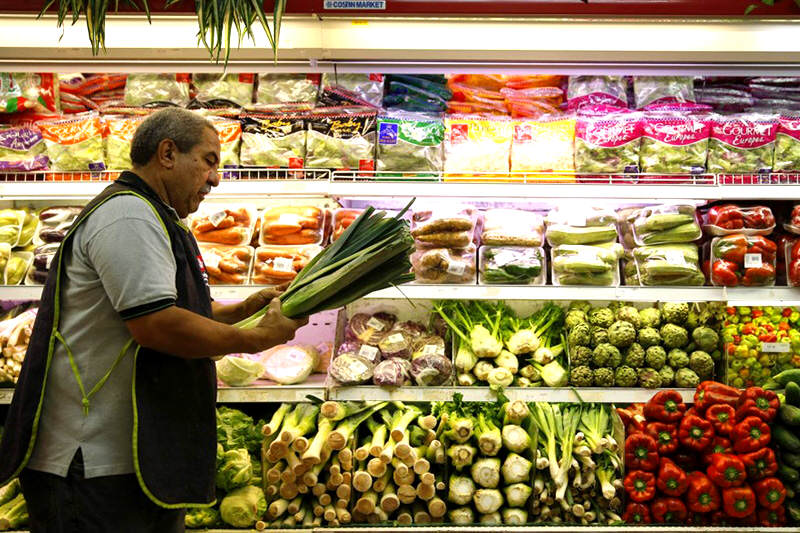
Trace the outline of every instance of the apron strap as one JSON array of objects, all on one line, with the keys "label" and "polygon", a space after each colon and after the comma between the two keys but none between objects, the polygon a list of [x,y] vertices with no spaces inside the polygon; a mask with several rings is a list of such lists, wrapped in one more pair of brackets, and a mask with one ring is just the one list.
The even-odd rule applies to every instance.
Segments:
[{"label": "apron strap", "polygon": [[72,352],[59,330],[56,330],[54,335],[63,345],[68,356],[69,362],[82,396],[81,402],[84,416],[88,416],[91,396],[98,392],[109,378],[114,369],[116,368],[130,348],[134,341],[133,336],[128,340],[107,372],[87,394],[84,387],[79,371]]}]

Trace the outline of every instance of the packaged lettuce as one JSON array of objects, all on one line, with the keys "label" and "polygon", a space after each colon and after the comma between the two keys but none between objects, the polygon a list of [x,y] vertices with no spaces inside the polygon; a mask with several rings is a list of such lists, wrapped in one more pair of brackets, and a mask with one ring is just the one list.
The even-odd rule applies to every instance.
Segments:
[{"label": "packaged lettuce", "polygon": [[318,97],[317,105],[321,107],[359,106],[375,108],[373,104],[363,99],[355,92],[342,87],[327,86],[322,89]]},{"label": "packaged lettuce", "polygon": [[47,168],[48,159],[45,153],[45,146],[40,129],[35,127],[17,126],[0,126],[0,171],[24,171],[43,170]]},{"label": "packaged lettuce", "polygon": [[196,98],[201,101],[216,100],[227,100],[241,107],[249,106],[252,102],[255,74],[249,73],[241,73],[237,74],[193,74],[192,81],[197,93]]},{"label": "packaged lettuce", "polygon": [[216,128],[221,146],[219,167],[224,168],[234,168],[240,166],[239,151],[242,133],[242,125],[240,121],[221,117],[212,117],[208,118]]},{"label": "packaged lettuce", "polygon": [[132,168],[132,163],[130,159],[130,149],[134,134],[139,125],[146,117],[141,115],[137,116],[104,116],[107,130],[107,135],[105,139],[105,156],[107,167],[113,170],[126,170]]},{"label": "packaged lettuce", "polygon": [[623,108],[627,107],[627,79],[622,76],[570,76],[568,81],[567,98],[567,105],[569,110],[576,110],[586,105],[608,105]]},{"label": "packaged lettuce", "polygon": [[695,102],[694,85],[692,77],[688,76],[634,76],[634,90],[637,110],[653,104],[676,102]]},{"label": "packaged lettuce", "polygon": [[312,103],[316,101],[320,82],[320,74],[258,74],[258,88],[256,94],[256,103],[261,104],[267,104],[301,102]]},{"label": "packaged lettuce", "polygon": [[0,113],[12,113],[24,111],[49,112],[59,112],[59,81],[55,74],[49,73],[18,73],[0,72]]},{"label": "packaged lettuce", "polygon": [[240,155],[242,166],[290,168],[303,168],[306,152],[306,135],[304,119],[300,115],[282,114],[269,115],[259,114],[246,114],[242,116],[243,124]]},{"label": "packaged lettuce", "polygon": [[46,148],[46,153],[49,158],[51,170],[66,171],[79,171],[83,170],[102,171],[106,169],[104,158],[103,137],[103,127],[99,115],[93,111],[65,119],[45,120],[39,121],[35,124],[42,132]]},{"label": "packaged lettuce", "polygon": [[377,171],[386,171],[434,172],[441,171],[443,167],[443,151],[444,125],[442,120],[427,115],[397,112],[377,117]]},{"label": "packaged lettuce", "polygon": [[132,73],[128,75],[125,90],[125,105],[140,106],[157,102],[162,103],[168,103],[185,106],[190,102],[190,74],[172,74]]},{"label": "packaged lettuce", "polygon": [[375,136],[376,110],[360,107],[337,107],[335,108],[319,108],[309,115],[306,122],[307,133],[306,144],[306,167],[313,168],[354,169],[370,171],[374,170]]},{"label": "packaged lettuce", "polygon": [[725,115],[713,116],[708,161],[708,171],[716,173],[769,173],[773,165],[773,153],[778,127],[778,117],[774,115],[756,114]]},{"label": "packaged lettuce", "polygon": [[776,172],[796,172],[800,171],[800,114],[795,115],[784,115],[779,118],[779,124],[776,138],[774,154],[774,163],[773,170]]},{"label": "packaged lettuce", "polygon": [[586,115],[580,114],[577,119],[575,135],[575,170],[580,173],[604,173],[639,172],[639,151],[642,133],[642,114],[632,112],[619,112],[603,116]]},{"label": "packaged lettuce", "polygon": [[517,172],[531,171],[536,172],[575,172],[574,157],[575,117],[546,115],[534,120],[522,120],[513,122],[513,134],[511,148],[511,172]]},{"label": "packaged lettuce", "polygon": [[444,170],[448,173],[469,173],[473,172],[490,173],[495,172],[508,173],[513,122],[505,117],[479,117],[468,115],[451,115],[444,118],[445,134],[444,147],[445,153]]},{"label": "packaged lettuce", "polygon": [[322,87],[335,86],[342,87],[353,92],[361,99],[376,107],[381,107],[383,98],[384,88],[384,80],[382,74],[347,74],[337,73],[333,74],[325,73],[322,76]]},{"label": "packaged lettuce", "polygon": [[707,117],[673,113],[649,112],[644,114],[643,127],[643,135],[639,153],[641,171],[647,173],[660,173],[681,174],[705,172],[711,126],[711,120]]}]

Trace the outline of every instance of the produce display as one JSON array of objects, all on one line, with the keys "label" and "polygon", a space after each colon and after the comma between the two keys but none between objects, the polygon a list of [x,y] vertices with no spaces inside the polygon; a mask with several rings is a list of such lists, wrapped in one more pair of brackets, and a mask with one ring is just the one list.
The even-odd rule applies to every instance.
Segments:
[{"label": "produce display", "polygon": [[681,174],[704,173],[706,165],[711,124],[707,117],[699,117],[667,111],[645,113],[643,123],[643,134],[639,153],[641,171],[645,173],[658,173]]},{"label": "produce display", "polygon": [[691,205],[658,205],[640,209],[630,216],[635,241],[637,245],[642,246],[677,243],[686,243],[696,241],[703,235],[697,220],[695,207]]},{"label": "produce display", "polygon": [[776,226],[776,220],[770,208],[765,206],[754,206],[746,207],[733,204],[714,205],[706,212],[704,229],[709,235],[720,236],[738,233],[749,235],[769,235]]},{"label": "produce display", "polygon": [[469,206],[452,206],[443,208],[421,209],[415,211],[412,216],[411,233],[415,240],[416,250],[412,255],[411,260],[416,283],[474,283],[477,276],[477,250],[474,244],[477,218],[477,211]]},{"label": "produce display", "polygon": [[322,209],[312,206],[284,205],[265,209],[261,212],[259,241],[262,246],[273,245],[299,245],[322,244],[325,233],[324,228],[326,214]]},{"label": "produce display", "polygon": [[308,245],[306,246],[261,246],[256,249],[251,279],[251,283],[258,285],[280,285],[293,280],[296,276],[323,248],[316,245]]},{"label": "produce display", "polygon": [[26,310],[22,307],[17,307],[6,313],[6,318],[0,322],[0,386],[12,385],[16,383],[19,377],[22,365],[28,346],[37,312],[35,308]]},{"label": "produce display", "polygon": [[682,244],[668,244],[638,247],[632,250],[633,265],[635,274],[630,279],[627,275],[630,267],[626,264],[626,284],[631,285],[639,284],[643,286],[701,286],[705,284],[705,277],[700,267],[698,246],[690,242]]},{"label": "produce display", "polygon": [[545,253],[543,248],[533,248],[506,246],[481,246],[479,260],[479,283],[484,284],[542,285],[546,282]]},{"label": "produce display", "polygon": [[312,373],[326,373],[330,359],[330,345],[324,344],[319,346],[280,344],[258,354],[243,354],[227,355],[216,362],[218,380],[224,385],[235,387],[243,387],[255,384],[257,380],[264,380],[283,385],[290,385],[305,382]]},{"label": "produce display", "polygon": [[190,228],[198,242],[216,243],[237,246],[250,244],[255,218],[255,209],[251,206],[245,205],[231,206],[222,206],[218,204],[207,204],[191,217]]},{"label": "produce display", "polygon": [[209,283],[213,285],[242,285],[248,282],[254,254],[252,246],[202,245],[200,248],[205,268],[209,278]]},{"label": "produce display", "polygon": [[443,156],[444,124],[440,119],[435,119],[426,115],[407,113],[393,113],[385,115],[379,115],[377,122],[377,134],[376,171],[433,172],[440,170],[443,165]]},{"label": "produce display", "polygon": [[[27,526],[29,518],[26,503],[21,488],[19,480],[15,478],[0,488],[0,531],[16,530]],[[2,428],[0,428],[0,435],[2,435]]]},{"label": "produce display", "polygon": [[739,233],[716,238],[711,241],[711,281],[715,286],[735,287],[739,285],[748,287],[757,286],[771,286],[775,284],[777,247],[776,243],[762,236],[750,236]]},{"label": "produce display", "polygon": [[[765,514],[770,523],[781,523],[784,514],[788,523],[795,525],[800,525],[800,466],[800,405],[800,373],[789,371],[780,378],[779,383],[785,388],[784,394],[777,397],[781,404],[777,408],[777,416],[772,415],[772,409],[775,409],[775,398],[765,391],[764,395],[769,403],[767,418],[772,417],[771,428],[772,441],[771,445],[775,452],[777,467],[777,480],[772,479],[764,486],[759,499],[760,504],[764,498],[775,507]],[[776,503],[782,500],[782,506]]]},{"label": "produce display", "polygon": [[716,173],[760,173],[772,171],[774,147],[778,128],[777,116],[771,115],[745,114],[741,115],[716,116],[712,123],[708,160],[708,171]]}]

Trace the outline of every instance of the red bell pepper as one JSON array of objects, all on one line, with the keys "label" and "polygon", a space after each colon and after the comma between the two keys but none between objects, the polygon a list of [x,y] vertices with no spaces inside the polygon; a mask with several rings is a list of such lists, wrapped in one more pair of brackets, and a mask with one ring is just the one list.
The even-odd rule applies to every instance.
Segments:
[{"label": "red bell pepper", "polygon": [[703,457],[706,463],[710,463],[710,459],[713,454],[718,453],[726,454],[730,453],[734,453],[730,439],[723,436],[717,435],[712,442],[711,446],[707,452]]},{"label": "red bell pepper", "polygon": [[657,442],[651,437],[642,433],[638,433],[627,436],[625,443],[625,464],[627,468],[637,470],[655,471],[657,469],[659,458],[657,450]]},{"label": "red bell pepper", "polygon": [[792,210],[791,213],[791,224],[796,226],[800,226],[800,205],[795,205]]},{"label": "red bell pepper", "polygon": [[723,489],[722,493],[723,509],[728,516],[735,518],[743,518],[755,512],[756,508],[756,495],[748,485]]},{"label": "red bell pepper", "polygon": [[660,422],[649,422],[645,429],[645,433],[655,439],[658,445],[658,453],[660,456],[672,454],[677,451],[679,446],[678,433],[678,428],[677,424]]},{"label": "red bell pepper", "polygon": [[738,271],[739,267],[736,263],[722,259],[718,259],[713,262],[711,269],[711,278],[714,284],[718,286],[731,287],[737,286],[739,282],[739,276]]},{"label": "red bell pepper", "polygon": [[645,404],[644,413],[648,421],[656,421],[668,423],[677,422],[683,417],[687,407],[683,402],[681,394],[674,390],[664,390],[657,393]]},{"label": "red bell pepper", "polygon": [[775,218],[770,208],[763,206],[755,206],[751,207],[745,208],[742,211],[744,223],[744,227],[755,229],[765,229],[773,227],[775,224]]},{"label": "red bell pepper", "polygon": [[730,204],[723,204],[725,205],[714,206],[709,209],[708,214],[708,224],[716,226],[728,230],[742,229],[744,226],[744,217],[742,211],[738,206]]},{"label": "red bell pepper", "polygon": [[746,253],[760,253],[764,262],[772,263],[775,261],[777,253],[777,244],[771,240],[761,236],[750,236],[746,238],[747,242],[747,249]]},{"label": "red bell pepper", "polygon": [[744,261],[744,256],[748,248],[748,241],[746,236],[742,234],[733,234],[715,239],[714,248],[714,258],[728,261],[738,265],[742,265]]},{"label": "red bell pepper", "polygon": [[772,391],[767,391],[759,387],[750,387],[744,391],[740,397],[736,410],[736,419],[740,421],[749,416],[754,416],[758,417],[766,422],[770,422],[775,419],[780,403],[776,393]]},{"label": "red bell pepper", "polygon": [[680,424],[678,434],[679,440],[682,445],[692,450],[699,452],[707,450],[710,446],[715,434],[712,424],[707,420],[696,415],[690,415],[684,417]]},{"label": "red bell pepper", "polygon": [[771,439],[771,431],[767,423],[757,416],[748,416],[734,426],[731,436],[734,448],[737,453],[744,453],[756,451],[767,446]]},{"label": "red bell pepper", "polygon": [[651,520],[650,511],[647,505],[633,502],[629,502],[622,517],[625,523],[634,524],[650,524]]},{"label": "red bell pepper", "polygon": [[786,490],[784,484],[777,478],[773,477],[769,477],[751,483],[751,487],[755,491],[759,505],[764,508],[773,510],[781,507],[786,497]]},{"label": "red bell pepper", "polygon": [[653,473],[641,470],[635,470],[629,472],[624,479],[623,484],[629,498],[635,502],[641,503],[651,500],[655,497],[656,489],[656,478]]},{"label": "red bell pepper", "polygon": [[721,504],[721,497],[718,489],[704,473],[698,471],[688,474],[688,480],[689,484],[688,491],[686,496],[688,509],[695,513],[706,513],[713,512],[719,509]]},{"label": "red bell pepper", "polygon": [[800,286],[800,259],[794,259],[789,263],[788,270],[788,278],[790,286]]},{"label": "red bell pepper", "polygon": [[785,510],[782,506],[776,509],[758,509],[758,521],[760,526],[765,527],[780,527],[786,525],[786,519]]},{"label": "red bell pepper", "polygon": [[765,447],[756,451],[739,455],[745,466],[748,480],[759,480],[776,474],[778,467],[776,457],[772,449]]},{"label": "red bell pepper", "polygon": [[651,503],[651,512],[653,523],[659,524],[678,523],[682,523],[686,520],[687,514],[687,510],[685,505],[680,499],[671,497],[659,497]]},{"label": "red bell pepper", "polygon": [[771,263],[763,262],[760,267],[747,268],[741,280],[742,286],[765,286],[770,284],[774,281],[776,273],[775,268]]},{"label": "red bell pepper", "polygon": [[703,381],[698,386],[694,398],[694,408],[703,413],[709,406],[717,404],[726,404],[735,408],[741,394],[741,390],[713,381]]},{"label": "red bell pepper", "polygon": [[736,415],[736,411],[732,406],[725,404],[717,404],[709,407],[705,413],[705,418],[713,425],[716,435],[729,435],[735,422]]},{"label": "red bell pepper", "polygon": [[720,510],[713,512],[710,517],[710,521],[711,525],[718,526],[725,526],[730,525],[731,520],[720,508]]},{"label": "red bell pepper", "polygon": [[708,476],[717,487],[724,488],[736,487],[743,484],[746,478],[746,470],[743,461],[735,455],[729,454],[713,454],[711,457],[711,463],[706,472]]},{"label": "red bell pepper", "polygon": [[686,473],[672,461],[665,457],[661,457],[656,486],[661,492],[669,496],[680,496],[688,489],[688,478]]}]

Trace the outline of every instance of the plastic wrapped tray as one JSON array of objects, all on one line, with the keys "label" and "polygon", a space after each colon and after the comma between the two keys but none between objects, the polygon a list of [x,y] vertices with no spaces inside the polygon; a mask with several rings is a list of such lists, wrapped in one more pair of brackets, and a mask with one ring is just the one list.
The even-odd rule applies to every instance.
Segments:
[{"label": "plastic wrapped tray", "polygon": [[317,245],[308,245],[304,246],[261,246],[256,249],[251,278],[251,283],[258,285],[280,285],[284,283],[291,282],[307,263],[323,249]]},{"label": "plastic wrapped tray", "polygon": [[431,248],[419,249],[410,256],[416,283],[441,284],[457,284],[476,283],[476,249],[473,244],[465,248]]},{"label": "plastic wrapped tray", "polygon": [[705,277],[701,271],[698,246],[689,242],[681,244],[671,244],[647,246],[633,249],[632,254],[636,268],[637,278],[641,286],[701,286],[705,284]]},{"label": "plastic wrapped tray", "polygon": [[600,208],[578,208],[573,206],[569,208],[556,208],[550,211],[545,219],[546,225],[546,239],[551,246],[568,245],[589,245],[603,243],[615,242],[618,237],[616,214],[612,211]]},{"label": "plastic wrapped tray", "polygon": [[619,259],[622,253],[622,247],[617,244],[603,246],[579,245],[563,245],[551,247],[551,275],[553,285],[617,286],[620,282]]},{"label": "plastic wrapped tray", "polygon": [[469,246],[473,241],[477,218],[477,211],[472,206],[447,206],[415,211],[412,216],[411,233],[419,247],[430,247],[463,248]]},{"label": "plastic wrapped tray", "polygon": [[319,207],[311,206],[283,205],[264,209],[260,218],[260,229],[259,244],[263,246],[270,245],[287,245],[291,246],[315,244],[322,244],[325,237],[325,210]]},{"label": "plastic wrapped tray", "polygon": [[692,242],[702,238],[702,231],[697,221],[696,208],[692,205],[668,204],[642,208],[631,216],[634,238],[637,245],[642,246],[662,244]]},{"label": "plastic wrapped tray", "polygon": [[256,217],[256,210],[254,206],[243,204],[209,204],[203,206],[200,211],[192,216],[190,222],[190,228],[196,239],[200,242],[238,246],[249,244],[251,239]]},{"label": "plastic wrapped tray", "polygon": [[252,265],[254,253],[253,248],[249,246],[207,245],[201,245],[200,248],[210,285],[243,285],[247,283]]},{"label": "plastic wrapped tray", "polygon": [[479,253],[479,283],[484,284],[527,285],[544,285],[546,281],[546,257],[543,247],[481,246]]},{"label": "plastic wrapped tray", "polygon": [[711,250],[710,263],[712,285],[719,286],[734,287],[739,285],[748,287],[759,286],[775,286],[777,246],[774,242],[762,236],[747,236],[742,233],[714,238],[711,242]]},{"label": "plastic wrapped tray", "polygon": [[532,212],[522,210],[497,208],[484,211],[484,217],[481,238],[481,243],[485,245],[494,245],[536,247],[543,245],[544,224],[541,216]]},{"label": "plastic wrapped tray", "polygon": [[776,220],[770,208],[765,206],[750,206],[744,207],[733,204],[724,204],[711,207],[704,214],[704,223],[703,230],[712,237],[736,234],[753,235],[770,235],[776,226]]}]

